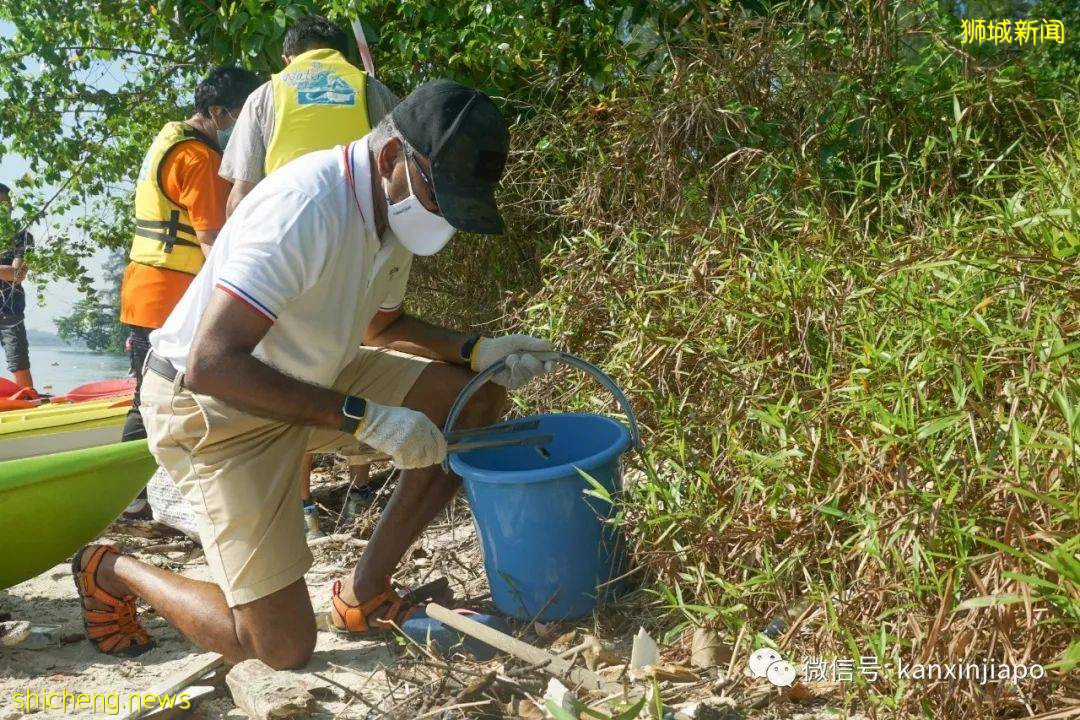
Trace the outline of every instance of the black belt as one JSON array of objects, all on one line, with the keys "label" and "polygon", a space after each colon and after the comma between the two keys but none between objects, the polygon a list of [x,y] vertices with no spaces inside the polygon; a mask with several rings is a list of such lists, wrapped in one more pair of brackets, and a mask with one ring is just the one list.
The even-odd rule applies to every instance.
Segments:
[{"label": "black belt", "polygon": [[147,355],[146,366],[147,368],[166,380],[170,382],[174,382],[178,372],[171,362],[158,356],[152,352]]}]

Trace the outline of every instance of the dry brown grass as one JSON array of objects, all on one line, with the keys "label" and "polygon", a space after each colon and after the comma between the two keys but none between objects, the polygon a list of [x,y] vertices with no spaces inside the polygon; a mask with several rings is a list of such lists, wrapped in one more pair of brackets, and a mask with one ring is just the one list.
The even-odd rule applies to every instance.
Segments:
[{"label": "dry brown grass", "polygon": [[[508,240],[459,240],[450,256],[419,265],[418,282],[432,291],[421,302],[457,323],[523,327],[603,366],[631,396],[646,430],[645,475],[629,489],[623,515],[655,599],[650,626],[661,633],[691,622],[715,625],[735,647],[738,669],[773,617],[800,608],[777,642],[790,659],[874,657],[890,670],[877,682],[854,681],[818,690],[876,717],[1065,717],[1080,713],[1075,665],[1080,656],[1080,480],[1075,452],[1080,435],[1076,258],[1080,169],[1074,109],[1036,98],[1022,73],[1009,77],[973,62],[933,26],[896,12],[866,32],[850,17],[832,25],[790,15],[767,22],[726,16],[725,44],[689,47],[663,76],[630,78],[604,96],[562,97],[549,107],[523,106],[505,197],[513,231]],[[1040,663],[1049,668],[1043,680],[981,685],[975,682],[900,682],[895,667],[918,661]],[[521,401],[524,407],[607,408],[611,403],[585,379],[564,376]]]}]

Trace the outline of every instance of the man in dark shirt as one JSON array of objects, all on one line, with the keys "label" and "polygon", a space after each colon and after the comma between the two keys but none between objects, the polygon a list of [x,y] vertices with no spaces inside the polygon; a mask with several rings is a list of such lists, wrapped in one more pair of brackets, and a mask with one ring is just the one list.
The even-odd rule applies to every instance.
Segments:
[{"label": "man in dark shirt", "polygon": [[[14,238],[10,246],[0,251],[0,342],[3,346],[7,362],[7,368],[14,376],[15,383],[22,387],[29,388],[34,397],[28,346],[24,319],[25,309],[25,292],[22,286],[27,270],[24,261],[24,252],[32,246],[33,239],[29,232],[21,231]],[[7,185],[0,183],[0,204],[11,206],[10,189]]]}]

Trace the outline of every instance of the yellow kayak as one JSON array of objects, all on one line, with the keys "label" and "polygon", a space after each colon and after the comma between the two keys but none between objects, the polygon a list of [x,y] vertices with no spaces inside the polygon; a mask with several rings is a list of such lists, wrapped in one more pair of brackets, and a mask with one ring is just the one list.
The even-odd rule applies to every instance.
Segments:
[{"label": "yellow kayak", "polygon": [[124,403],[130,403],[132,396],[128,394],[74,403],[46,403],[30,409],[17,409],[0,412],[0,428],[16,424],[24,420],[32,420],[37,418],[60,415],[92,408],[102,408]]},{"label": "yellow kayak", "polygon": [[32,457],[66,451],[93,447],[118,441],[123,423],[130,406],[130,398],[113,397],[71,404],[45,405],[33,409],[11,411],[0,413],[0,461]]}]

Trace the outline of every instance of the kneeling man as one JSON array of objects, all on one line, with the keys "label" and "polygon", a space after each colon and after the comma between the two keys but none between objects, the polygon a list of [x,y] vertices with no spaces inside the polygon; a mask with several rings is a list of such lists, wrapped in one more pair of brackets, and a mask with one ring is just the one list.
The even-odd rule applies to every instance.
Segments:
[{"label": "kneeling man", "polygon": [[310,153],[286,165],[257,186],[223,228],[205,265],[162,328],[152,334],[140,406],[153,452],[200,518],[200,536],[215,583],[191,580],[118,554],[113,546],[87,545],[72,561],[89,637],[102,652],[137,655],[153,645],[135,614],[135,598],[142,598],[197,646],[223,654],[231,663],[254,657],[277,669],[302,666],[312,654],[317,629],[304,575],[313,561],[305,540],[297,470],[305,452],[358,452],[363,444],[390,455],[404,473],[351,577],[333,586],[331,619],[337,631],[358,635],[402,623],[412,609],[389,583],[396,565],[424,527],[453,498],[460,482],[439,467],[447,451],[440,427],[460,389],[476,373],[505,358],[508,366],[476,395],[461,417],[461,427],[485,425],[500,418],[506,389],[519,386],[547,369],[532,353],[551,349],[545,340],[517,335],[489,338],[462,335],[401,313],[412,257],[439,251],[457,230],[489,235],[504,231],[493,193],[504,169],[509,143],[505,121],[486,94],[449,81],[433,81],[418,88],[367,136],[344,147]]}]

